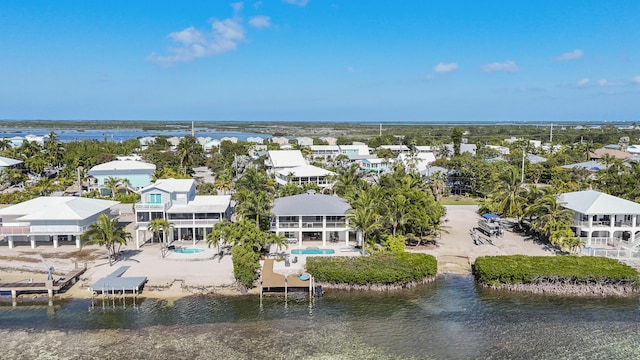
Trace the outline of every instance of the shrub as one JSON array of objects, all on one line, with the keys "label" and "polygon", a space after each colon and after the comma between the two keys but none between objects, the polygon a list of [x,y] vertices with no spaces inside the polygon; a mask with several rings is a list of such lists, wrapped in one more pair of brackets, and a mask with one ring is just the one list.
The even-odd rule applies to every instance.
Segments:
[{"label": "shrub", "polygon": [[424,254],[410,253],[392,254],[388,253],[369,256],[351,257],[308,257],[306,265],[307,271],[314,276],[317,281],[339,284],[360,285],[387,285],[391,284],[404,285],[411,282],[420,281],[429,276],[435,276],[437,272],[437,262],[434,256]]},{"label": "shrub", "polygon": [[638,272],[633,268],[614,259],[598,257],[559,256],[555,257],[547,256],[534,256],[512,255],[510,256],[486,256],[477,258],[473,267],[474,276],[478,282],[490,285],[506,284],[552,282],[583,284],[590,283],[611,284],[615,283],[636,284],[638,280]]},{"label": "shrub", "polygon": [[237,244],[232,247],[232,259],[234,271],[234,276],[240,284],[247,288],[251,288],[257,277],[257,272],[260,267],[259,259],[260,255],[254,251],[250,245],[244,244]]}]

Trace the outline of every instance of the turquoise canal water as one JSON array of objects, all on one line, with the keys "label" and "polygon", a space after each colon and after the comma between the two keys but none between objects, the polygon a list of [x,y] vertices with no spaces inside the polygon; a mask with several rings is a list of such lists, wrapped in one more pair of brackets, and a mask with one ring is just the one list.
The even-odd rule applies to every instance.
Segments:
[{"label": "turquoise canal water", "polygon": [[262,304],[257,296],[222,297],[218,296],[190,297],[173,301],[145,299],[134,302],[73,300],[58,304],[53,308],[25,302],[14,307],[4,302],[0,308],[0,344],[10,355],[14,346],[24,346],[20,339],[44,343],[57,340],[61,347],[51,349],[54,355],[64,358],[66,343],[81,342],[82,351],[90,351],[97,346],[97,354],[118,354],[123,352],[132,358],[148,356],[161,351],[171,351],[172,357],[206,358],[218,354],[219,358],[256,358],[451,359],[558,359],[562,358],[601,359],[640,359],[640,300],[636,298],[584,298],[529,295],[493,291],[477,287],[470,276],[445,275],[435,282],[415,289],[384,293],[328,292],[322,297],[311,300],[303,293],[286,302],[280,297],[266,297]]}]

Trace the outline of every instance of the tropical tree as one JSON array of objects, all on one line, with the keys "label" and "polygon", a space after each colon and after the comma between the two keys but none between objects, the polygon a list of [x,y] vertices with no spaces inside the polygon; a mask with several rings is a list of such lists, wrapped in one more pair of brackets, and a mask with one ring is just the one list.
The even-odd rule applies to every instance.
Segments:
[{"label": "tropical tree", "polygon": [[111,192],[111,198],[114,199],[117,192],[118,192],[122,185],[122,180],[119,178],[112,177],[108,177],[108,178],[104,180],[104,187]]},{"label": "tropical tree", "polygon": [[151,219],[148,225],[147,229],[153,233],[154,238],[160,240],[160,233],[162,230],[162,242],[166,244],[167,242],[167,234],[170,230],[173,225],[167,220],[163,218],[154,218],[156,219]]},{"label": "tropical tree", "polygon": [[190,135],[188,135],[181,139],[176,149],[176,153],[179,159],[180,163],[180,168],[186,171],[186,168],[189,167],[198,166],[203,164],[205,159],[203,147],[200,145],[195,137]]},{"label": "tropical tree", "polygon": [[500,175],[497,191],[492,195],[497,204],[497,210],[499,215],[507,217],[515,217],[518,223],[523,212],[524,202],[524,191],[517,169],[513,167],[508,167],[505,172]]},{"label": "tropical tree", "polygon": [[371,208],[358,207],[356,208],[351,208],[348,212],[349,223],[352,228],[362,234],[363,243],[362,245],[364,250],[366,245],[370,243],[368,235],[373,232],[381,228],[381,224],[379,221],[380,215]]},{"label": "tropical tree", "polygon": [[110,267],[117,259],[118,250],[116,248],[127,243],[132,238],[131,234],[126,231],[124,225],[119,224],[118,218],[111,219],[108,215],[102,214],[97,218],[96,223],[90,225],[87,231],[81,234],[80,236],[83,241],[83,246],[91,244],[96,244],[100,246],[104,246],[107,249]]}]

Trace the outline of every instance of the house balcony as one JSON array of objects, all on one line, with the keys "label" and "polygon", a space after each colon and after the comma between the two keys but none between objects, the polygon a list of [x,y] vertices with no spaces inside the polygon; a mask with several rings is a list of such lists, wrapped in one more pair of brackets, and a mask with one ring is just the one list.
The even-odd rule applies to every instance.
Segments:
[{"label": "house balcony", "polygon": [[[279,222],[278,226],[280,227],[278,228],[299,228],[300,226],[299,222],[295,221],[297,222]],[[271,226],[275,228],[276,224],[276,222],[272,222],[271,225]]]},{"label": "house balcony", "polygon": [[169,208],[171,205],[170,201],[162,204],[150,204],[136,203],[135,206],[135,210],[136,212],[145,211],[156,211],[154,212],[162,211],[166,212]]},{"label": "house balcony", "polygon": [[168,220],[174,227],[178,228],[201,227],[212,227],[221,220],[219,219],[183,219],[179,220]]},{"label": "house balcony", "polygon": [[[609,219],[605,221],[592,221],[591,226],[591,228],[600,227],[611,227],[612,223]],[[613,223],[613,227],[631,227],[633,226],[632,221],[616,221]],[[578,221],[573,225],[578,226],[584,228],[589,228],[590,224],[589,225],[589,221]]]},{"label": "house balcony", "polygon": [[70,225],[66,226],[62,225],[52,226],[40,226],[20,225],[16,226],[8,225],[0,225],[0,235],[7,236],[16,236],[23,235],[21,236],[36,235],[75,235],[80,234],[88,230],[88,226],[78,226]]},{"label": "house balcony", "polygon": [[18,225],[14,226],[10,225],[9,226],[5,225],[0,225],[0,235],[10,236],[15,235],[28,235],[32,232],[29,225]]}]

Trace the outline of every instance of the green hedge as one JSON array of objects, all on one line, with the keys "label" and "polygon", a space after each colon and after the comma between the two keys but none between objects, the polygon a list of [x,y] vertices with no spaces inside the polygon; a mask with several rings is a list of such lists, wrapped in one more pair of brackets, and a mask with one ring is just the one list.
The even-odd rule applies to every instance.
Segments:
[{"label": "green hedge", "polygon": [[426,277],[437,275],[437,262],[434,256],[424,254],[412,253],[403,253],[399,254],[378,254],[370,256],[348,257],[307,257],[306,268],[309,273],[315,277],[316,281],[327,282],[335,284],[364,285],[385,284],[404,285],[411,282],[420,281]]},{"label": "green hedge", "polygon": [[639,275],[637,270],[614,259],[589,256],[582,257],[574,256],[534,256],[512,255],[510,256],[486,256],[477,258],[473,267],[473,272],[477,281],[488,285],[511,284],[521,283],[525,284],[543,282],[565,282],[582,284],[587,283],[618,283],[637,284]]}]

